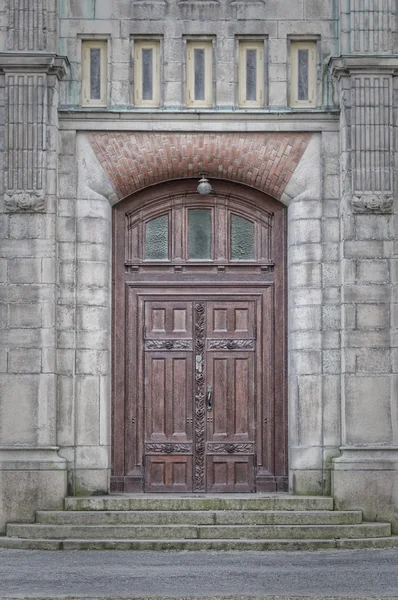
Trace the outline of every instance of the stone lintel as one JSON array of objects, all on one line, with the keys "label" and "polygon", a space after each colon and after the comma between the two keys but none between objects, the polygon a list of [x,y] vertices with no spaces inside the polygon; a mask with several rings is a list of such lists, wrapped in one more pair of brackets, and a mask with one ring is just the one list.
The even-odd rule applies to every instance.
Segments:
[{"label": "stone lintel", "polygon": [[45,73],[51,75],[55,75],[62,80],[67,76],[70,66],[69,59],[65,56],[60,56],[54,53],[36,52],[0,52],[0,72],[10,72],[14,73],[18,72],[29,73],[34,72]]}]

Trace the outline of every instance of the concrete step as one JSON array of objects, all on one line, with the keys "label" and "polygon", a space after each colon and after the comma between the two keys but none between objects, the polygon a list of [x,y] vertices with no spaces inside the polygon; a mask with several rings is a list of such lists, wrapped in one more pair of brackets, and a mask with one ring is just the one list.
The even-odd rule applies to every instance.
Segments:
[{"label": "concrete step", "polygon": [[280,511],[333,510],[333,498],[327,497],[292,496],[287,494],[269,495],[256,494],[252,496],[226,495],[221,497],[208,495],[186,496],[175,496],[165,497],[165,495],[135,496],[112,496],[79,498],[71,497],[65,499],[65,510],[70,511],[168,511],[243,510]]},{"label": "concrete step", "polygon": [[224,511],[86,511],[40,511],[36,513],[36,522],[43,524],[63,525],[67,524],[76,525],[126,525],[130,524],[167,525],[179,524],[194,525],[259,525],[263,524],[288,525],[340,525],[359,524],[363,521],[361,511],[261,511],[242,511],[226,510]]},{"label": "concrete step", "polygon": [[311,551],[320,550],[343,549],[384,548],[398,547],[398,536],[392,537],[349,539],[332,539],[328,540],[310,539],[251,540],[243,539],[235,540],[209,539],[183,540],[179,539],[161,540],[139,540],[135,539],[123,540],[97,540],[77,539],[57,540],[39,539],[35,540],[5,537],[0,537],[0,548],[7,549],[67,550],[150,550],[154,551],[161,550],[176,550],[187,551],[210,550],[226,551],[230,550],[269,551],[297,551],[302,550]]},{"label": "concrete step", "polygon": [[242,525],[151,525],[54,525],[32,524],[8,524],[7,529],[7,535],[12,538],[39,539],[99,539],[103,540],[116,539],[120,540],[131,539],[153,540],[158,539],[222,539],[226,540],[239,539],[322,539],[326,540],[339,538],[354,539],[376,537],[391,536],[391,525],[384,523],[365,523],[358,525]]}]

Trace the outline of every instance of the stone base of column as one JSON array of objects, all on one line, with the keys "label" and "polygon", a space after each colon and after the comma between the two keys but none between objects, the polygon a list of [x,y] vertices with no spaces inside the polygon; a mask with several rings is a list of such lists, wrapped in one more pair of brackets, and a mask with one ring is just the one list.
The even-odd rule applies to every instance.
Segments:
[{"label": "stone base of column", "polygon": [[398,534],[398,447],[383,447],[351,448],[343,447],[341,456],[333,459],[332,478],[332,494],[335,499],[335,505],[338,510],[354,509],[363,510],[364,520],[392,522],[393,533]]},{"label": "stone base of column", "polygon": [[33,447],[25,446],[21,447],[15,446],[4,447],[0,446],[0,535],[5,533],[7,523],[14,522],[33,522],[36,510],[59,510],[63,508],[63,501],[66,495],[66,484],[67,480],[66,461],[57,454],[58,447]]}]

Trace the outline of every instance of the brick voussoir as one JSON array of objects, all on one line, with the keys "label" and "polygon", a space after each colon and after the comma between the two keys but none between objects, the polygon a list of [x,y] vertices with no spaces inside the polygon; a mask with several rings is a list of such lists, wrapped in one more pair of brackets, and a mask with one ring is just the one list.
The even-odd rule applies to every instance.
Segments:
[{"label": "brick voussoir", "polygon": [[117,195],[121,199],[147,186],[177,178],[198,177],[204,171],[209,178],[219,178],[226,179],[254,187],[275,198],[280,199],[311,138],[310,133],[247,134],[243,135],[233,133],[168,135],[152,133],[100,133],[89,134],[90,143],[104,169],[115,188]]}]

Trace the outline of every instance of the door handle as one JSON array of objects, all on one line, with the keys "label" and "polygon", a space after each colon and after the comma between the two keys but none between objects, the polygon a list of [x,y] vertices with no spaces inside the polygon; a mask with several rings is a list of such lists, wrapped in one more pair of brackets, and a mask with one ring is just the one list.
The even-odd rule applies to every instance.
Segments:
[{"label": "door handle", "polygon": [[212,386],[208,386],[207,391],[206,402],[207,400],[207,410],[208,412],[212,411],[213,405],[213,395]]}]

